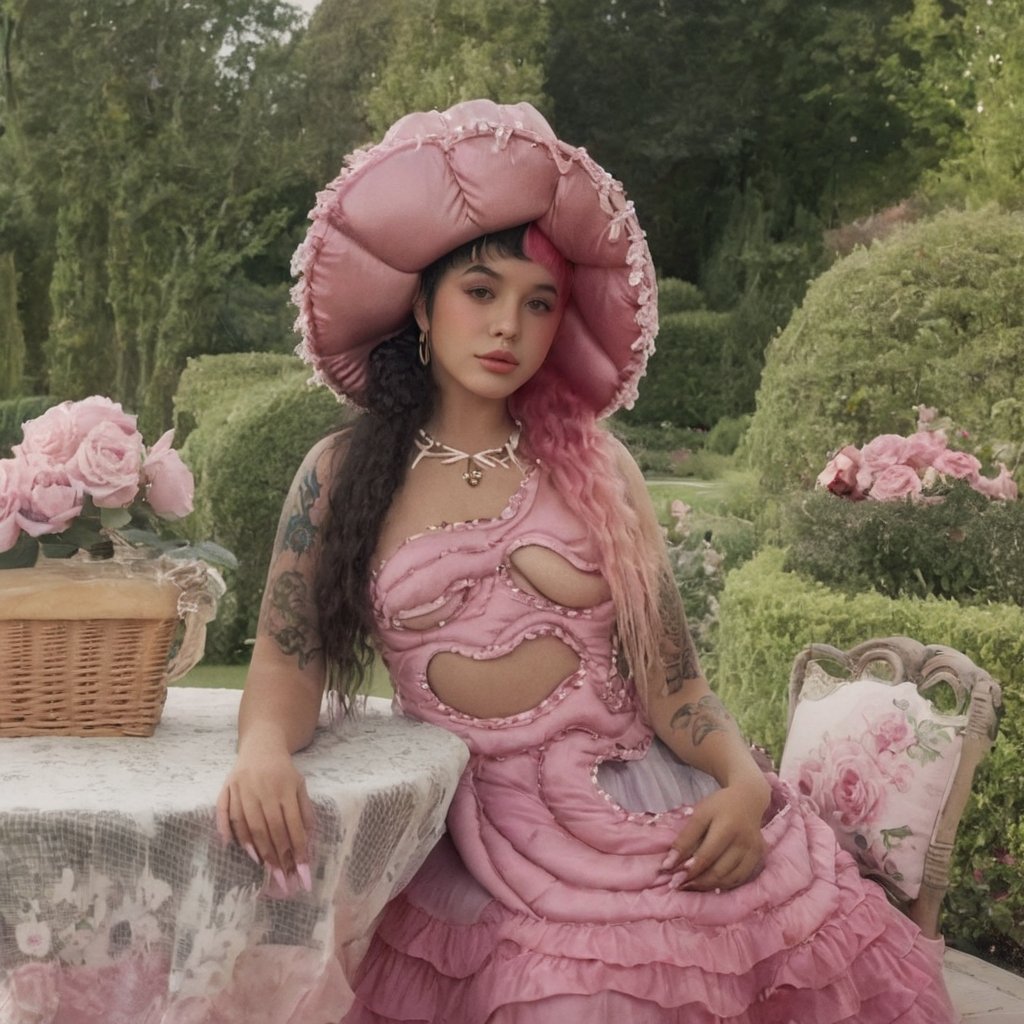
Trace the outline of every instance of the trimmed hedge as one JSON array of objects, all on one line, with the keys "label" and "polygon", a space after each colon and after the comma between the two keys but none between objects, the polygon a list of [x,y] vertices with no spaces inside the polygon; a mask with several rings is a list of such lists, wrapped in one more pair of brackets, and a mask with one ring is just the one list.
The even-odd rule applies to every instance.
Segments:
[{"label": "trimmed hedge", "polygon": [[666,422],[677,426],[708,428],[723,416],[742,411],[734,408],[730,389],[733,375],[724,354],[731,350],[734,321],[732,313],[703,310],[692,310],[662,315],[654,354],[650,359],[645,377],[640,385],[639,398],[633,410],[617,414],[626,422],[656,424]]},{"label": "trimmed hedge", "polygon": [[843,594],[783,569],[784,551],[766,549],[728,576],[720,602],[719,633],[710,672],[718,692],[751,740],[766,746],[778,761],[784,744],[788,678],[794,656],[810,642],[826,642],[845,649],[870,638],[903,634],[927,643],[947,644],[965,653],[1002,683],[1004,712],[998,740],[976,775],[973,795],[961,824],[943,930],[949,939],[971,948],[999,939],[1024,945],[1024,875],[1018,865],[1024,861],[1024,704],[1024,609],[1008,604],[969,607],[941,599],[890,599],[876,593]]},{"label": "trimmed hedge", "polygon": [[185,525],[193,539],[212,538],[235,553],[240,567],[228,575],[229,590],[208,633],[207,659],[218,662],[247,660],[246,640],[254,636],[264,583],[282,503],[293,477],[307,451],[320,438],[343,424],[347,411],[326,388],[307,387],[308,370],[290,356],[248,353],[200,357],[189,361],[175,397],[175,421],[183,457],[196,476],[196,509]]},{"label": "trimmed hedge", "polygon": [[1019,394],[1024,372],[1024,214],[1007,214],[991,208],[972,212],[949,212],[909,227],[868,249],[858,249],[815,280],[786,329],[768,348],[755,413],[744,449],[769,496],[810,486],[827,461],[830,450],[865,442],[880,433],[908,434],[915,429],[917,404],[933,405],[973,436],[986,441],[993,432],[992,410],[1002,400]]}]

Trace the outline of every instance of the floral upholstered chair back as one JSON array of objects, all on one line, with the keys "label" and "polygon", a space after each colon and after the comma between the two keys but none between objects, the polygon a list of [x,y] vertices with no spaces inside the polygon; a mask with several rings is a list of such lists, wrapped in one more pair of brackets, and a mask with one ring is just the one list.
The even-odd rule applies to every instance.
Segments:
[{"label": "floral upholstered chair back", "polygon": [[995,739],[1001,702],[1000,685],[963,654],[942,645],[925,646],[904,636],[869,641],[848,651],[814,643],[796,657],[790,682],[788,734],[779,775],[833,827],[840,845],[856,859],[862,875],[876,879],[927,935],[937,936],[940,906],[949,882],[949,869],[957,827],[969,796],[975,770]]}]

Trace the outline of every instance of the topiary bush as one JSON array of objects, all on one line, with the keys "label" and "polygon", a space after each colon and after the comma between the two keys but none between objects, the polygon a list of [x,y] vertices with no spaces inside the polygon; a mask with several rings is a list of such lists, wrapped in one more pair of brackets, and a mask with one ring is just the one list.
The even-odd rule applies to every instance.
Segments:
[{"label": "topiary bush", "polygon": [[987,949],[995,944],[1012,961],[1023,964],[1024,924],[1024,877],[1019,868],[1024,851],[1024,733],[1024,608],[1007,603],[973,607],[942,599],[889,598],[877,593],[846,594],[782,568],[785,556],[781,549],[767,548],[727,576],[721,597],[718,637],[708,669],[717,690],[751,740],[766,746],[778,761],[784,745],[788,678],[794,656],[810,642],[826,642],[845,649],[870,638],[904,634],[926,643],[946,644],[962,651],[1002,682],[1004,709],[999,738],[975,777],[974,792],[960,827],[943,931],[949,940],[965,948]]},{"label": "topiary bush", "polygon": [[723,416],[735,413],[730,396],[730,369],[722,354],[731,348],[733,321],[732,313],[704,310],[693,310],[661,316],[655,352],[649,361],[646,375],[640,386],[639,398],[633,410],[619,413],[619,417],[629,423],[670,423],[677,426],[707,429]]},{"label": "topiary bush", "polygon": [[676,278],[661,278],[658,282],[658,303],[659,317],[664,317],[672,314],[697,310],[702,310],[706,308],[706,300],[700,288],[695,284]]},{"label": "topiary bush", "polygon": [[292,357],[269,354],[203,356],[188,363],[175,398],[175,417],[179,438],[185,439],[181,454],[196,476],[196,508],[188,523],[192,537],[210,537],[236,553],[240,567],[229,575],[229,590],[208,633],[207,658],[219,662],[243,661],[249,656],[245,641],[255,635],[259,606],[280,510],[292,478],[312,443],[342,424],[347,413],[328,389],[307,387],[308,370]]},{"label": "topiary bush", "polygon": [[972,434],[984,436],[991,430],[993,407],[1019,393],[1024,370],[1024,214],[987,209],[969,212],[951,211],[911,226],[868,248],[855,251],[815,280],[785,330],[768,348],[754,417],[743,448],[769,496],[809,486],[825,464],[830,450],[863,442],[880,433],[909,433],[915,428],[915,404],[938,406]]}]

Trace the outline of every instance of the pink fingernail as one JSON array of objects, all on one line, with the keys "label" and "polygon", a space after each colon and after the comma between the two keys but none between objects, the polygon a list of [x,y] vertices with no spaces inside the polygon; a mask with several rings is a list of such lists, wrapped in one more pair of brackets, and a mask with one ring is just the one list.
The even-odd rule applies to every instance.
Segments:
[{"label": "pink fingernail", "polygon": [[262,866],[262,861],[260,857],[252,844],[248,843],[243,846],[248,856],[258,865]]},{"label": "pink fingernail", "polygon": [[280,891],[286,895],[289,891],[289,885],[284,871],[280,868],[272,868],[272,876]]},{"label": "pink fingernail", "polygon": [[675,868],[678,864],[682,854],[676,849],[671,849],[663,861],[660,868],[661,871],[669,871]]},{"label": "pink fingernail", "polygon": [[309,865],[305,863],[299,863],[296,867],[296,871],[302,885],[306,892],[312,892],[312,888],[311,873]]},{"label": "pink fingernail", "polygon": [[694,866],[695,862],[695,857],[690,857],[687,861],[683,863],[682,868],[688,871]]},{"label": "pink fingernail", "polygon": [[675,873],[669,881],[669,887],[676,888],[680,888],[686,881],[688,876],[686,870]]}]

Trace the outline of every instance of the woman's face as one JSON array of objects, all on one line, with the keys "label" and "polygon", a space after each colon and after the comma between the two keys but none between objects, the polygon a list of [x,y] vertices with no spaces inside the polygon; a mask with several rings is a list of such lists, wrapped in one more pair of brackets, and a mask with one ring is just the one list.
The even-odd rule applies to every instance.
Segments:
[{"label": "woman's face", "polygon": [[414,310],[419,329],[430,331],[431,371],[442,394],[459,390],[484,398],[506,399],[531,378],[545,361],[560,322],[564,302],[549,271],[534,261],[480,252],[471,262],[452,267],[441,277],[429,314],[424,299],[418,301]]}]

